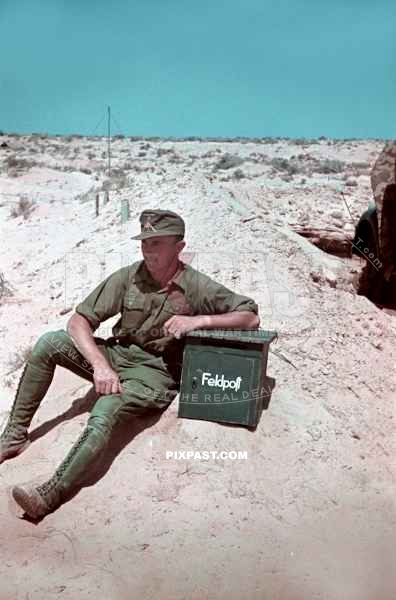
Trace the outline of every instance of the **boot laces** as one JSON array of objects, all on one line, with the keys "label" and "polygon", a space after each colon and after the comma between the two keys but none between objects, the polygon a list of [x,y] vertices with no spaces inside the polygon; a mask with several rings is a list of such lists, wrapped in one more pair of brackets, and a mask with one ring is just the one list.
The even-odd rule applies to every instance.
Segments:
[{"label": "boot laces", "polygon": [[21,440],[21,441],[25,440],[27,436],[26,433],[24,434],[20,431],[18,431],[18,428],[13,424],[9,421],[0,436],[0,440],[2,441],[6,441],[13,440],[17,441]]},{"label": "boot laces", "polygon": [[87,427],[82,433],[77,441],[74,445],[65,459],[58,468],[50,479],[37,487],[37,491],[43,496],[51,492],[56,488],[60,481],[64,473],[69,466],[75,455],[78,451],[81,446],[85,441],[90,433],[90,431]]}]

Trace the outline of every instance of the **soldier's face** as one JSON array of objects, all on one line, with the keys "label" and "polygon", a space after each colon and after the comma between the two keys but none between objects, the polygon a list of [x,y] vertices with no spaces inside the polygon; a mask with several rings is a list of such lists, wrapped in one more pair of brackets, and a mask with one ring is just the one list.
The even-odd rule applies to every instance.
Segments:
[{"label": "soldier's face", "polygon": [[155,272],[161,272],[167,269],[174,259],[179,253],[184,246],[185,242],[181,241],[176,242],[173,236],[152,236],[154,237],[143,239],[141,242],[142,253],[146,264],[149,270]]}]

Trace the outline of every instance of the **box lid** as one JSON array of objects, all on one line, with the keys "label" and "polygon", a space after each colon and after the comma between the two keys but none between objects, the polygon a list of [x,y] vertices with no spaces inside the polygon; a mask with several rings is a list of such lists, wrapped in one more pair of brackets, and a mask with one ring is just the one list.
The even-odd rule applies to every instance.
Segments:
[{"label": "box lid", "polygon": [[186,333],[185,337],[187,338],[191,337],[198,338],[223,340],[228,342],[234,341],[259,344],[269,343],[279,336],[276,331],[265,330],[261,329],[250,330],[222,329],[198,329]]}]

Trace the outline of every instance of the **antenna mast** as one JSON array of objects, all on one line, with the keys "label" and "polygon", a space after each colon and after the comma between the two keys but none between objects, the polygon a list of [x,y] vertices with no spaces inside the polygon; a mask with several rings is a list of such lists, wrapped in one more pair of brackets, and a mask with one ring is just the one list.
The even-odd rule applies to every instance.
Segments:
[{"label": "antenna mast", "polygon": [[110,111],[110,106],[108,106],[108,177],[110,178],[111,161],[110,154]]}]

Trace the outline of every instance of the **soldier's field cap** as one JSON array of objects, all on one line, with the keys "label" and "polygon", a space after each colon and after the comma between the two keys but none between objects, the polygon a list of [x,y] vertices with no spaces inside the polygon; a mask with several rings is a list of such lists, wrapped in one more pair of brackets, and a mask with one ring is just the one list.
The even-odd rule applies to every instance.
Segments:
[{"label": "soldier's field cap", "polygon": [[181,216],[174,212],[169,210],[155,209],[147,209],[142,212],[139,218],[141,225],[141,233],[130,238],[140,240],[156,236],[173,235],[182,235],[184,238],[185,230],[185,223]]}]

